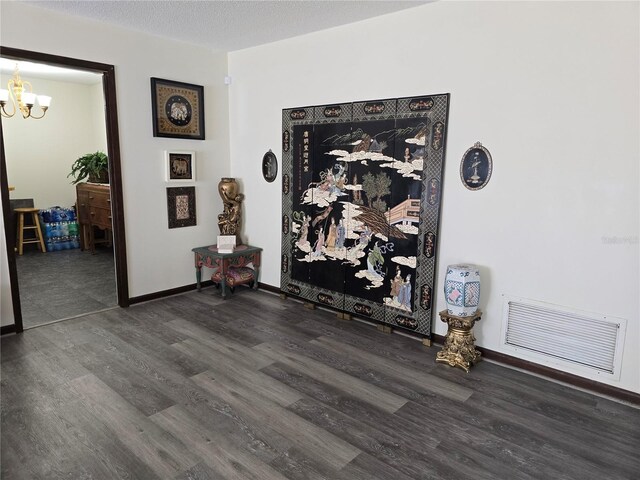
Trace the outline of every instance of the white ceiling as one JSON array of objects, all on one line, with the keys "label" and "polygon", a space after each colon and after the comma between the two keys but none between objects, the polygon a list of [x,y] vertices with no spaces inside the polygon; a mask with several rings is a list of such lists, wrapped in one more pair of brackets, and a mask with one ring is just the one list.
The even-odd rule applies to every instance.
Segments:
[{"label": "white ceiling", "polygon": [[[20,0],[30,5],[72,15],[79,16],[137,31],[208,47],[215,51],[232,51],[272,42],[338,26],[422,5],[436,0],[264,0],[93,0]],[[102,76],[94,73],[0,58],[0,72],[4,81],[12,75],[16,64],[25,79],[38,78],[84,84],[94,84],[102,81]]]},{"label": "white ceiling", "polygon": [[88,18],[142,32],[209,47],[215,51],[233,51],[276,41],[355,22],[424,4],[434,0],[353,0],[349,1],[337,0],[256,1],[252,0],[209,0],[193,1],[189,0],[139,1],[124,0],[80,1],[22,0],[24,3],[64,13]]}]

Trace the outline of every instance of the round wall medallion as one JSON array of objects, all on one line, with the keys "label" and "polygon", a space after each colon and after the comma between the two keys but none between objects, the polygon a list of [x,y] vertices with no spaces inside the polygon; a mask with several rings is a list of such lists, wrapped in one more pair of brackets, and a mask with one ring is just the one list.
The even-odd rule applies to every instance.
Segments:
[{"label": "round wall medallion", "polygon": [[190,123],[192,115],[192,107],[189,101],[184,97],[180,95],[173,95],[165,102],[165,113],[169,121],[176,126],[184,126]]},{"label": "round wall medallion", "polygon": [[492,158],[490,153],[480,142],[476,142],[473,146],[466,151],[462,158],[460,166],[460,174],[462,182],[467,189],[474,190],[478,190],[483,188],[490,180],[492,172]]},{"label": "round wall medallion", "polygon": [[271,149],[266,153],[264,155],[262,161],[262,170],[263,176],[266,181],[270,183],[274,181],[277,175],[278,168],[278,164],[277,159]]}]

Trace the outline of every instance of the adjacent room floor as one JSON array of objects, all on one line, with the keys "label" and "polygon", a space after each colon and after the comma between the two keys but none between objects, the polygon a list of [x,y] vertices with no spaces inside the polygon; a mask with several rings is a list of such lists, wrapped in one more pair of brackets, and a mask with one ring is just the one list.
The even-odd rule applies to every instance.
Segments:
[{"label": "adjacent room floor", "polygon": [[224,302],[213,287],[198,293],[194,292],[52,324],[1,338],[2,395],[1,477],[6,480],[21,479],[250,479],[404,480],[413,479],[489,480],[502,479],[637,479],[640,468],[640,410],[486,361],[478,363],[469,373],[434,362],[438,349],[400,335],[385,335],[369,325],[337,319],[333,312],[304,309],[301,303],[264,292],[240,288]]},{"label": "adjacent room floor", "polygon": [[96,255],[79,249],[63,250],[43,253],[33,248],[26,249],[22,256],[16,255],[16,260],[23,321],[23,327],[28,328],[58,320],[105,309],[117,305],[114,257],[112,247],[101,246],[96,248]]}]

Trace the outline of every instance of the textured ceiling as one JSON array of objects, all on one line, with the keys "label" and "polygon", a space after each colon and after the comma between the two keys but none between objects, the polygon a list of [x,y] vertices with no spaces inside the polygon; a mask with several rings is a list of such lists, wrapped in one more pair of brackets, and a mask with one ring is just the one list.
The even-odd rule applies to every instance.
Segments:
[{"label": "textured ceiling", "polygon": [[186,1],[113,1],[109,0],[97,1],[53,1],[23,0],[24,3],[69,14],[85,17],[131,29],[190,43],[207,46],[216,51],[233,51],[350,23],[421,5],[432,0],[392,1],[370,1],[366,0],[352,1],[317,1],[309,0],[287,1]]}]

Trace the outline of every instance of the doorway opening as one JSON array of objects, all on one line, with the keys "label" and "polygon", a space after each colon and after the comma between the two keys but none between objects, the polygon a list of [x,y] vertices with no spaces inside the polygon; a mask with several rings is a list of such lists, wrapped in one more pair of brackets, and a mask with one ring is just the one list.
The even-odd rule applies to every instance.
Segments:
[{"label": "doorway opening", "polygon": [[[9,48],[0,46],[0,58],[16,62],[28,61],[35,65],[63,67],[53,74],[23,73],[23,81],[28,76],[37,93],[54,96],[51,108],[46,112],[47,121],[22,117],[18,110],[16,118],[3,118],[1,126],[1,186],[3,215],[13,310],[15,325],[2,325],[2,334],[11,331],[20,332],[24,329],[116,306],[129,306],[125,245],[120,160],[116,106],[114,66]],[[80,180],[79,185],[98,189],[99,197],[104,195],[104,205],[83,206],[85,219],[77,217],[83,210],[77,199],[81,189],[70,184],[74,176],[67,177],[76,158],[102,151],[108,159],[108,181],[87,183],[87,178]],[[16,251],[16,228],[19,224],[14,211],[20,207],[38,209],[44,246],[38,242],[23,245],[23,256]],[[104,222],[92,221],[103,207]],[[11,77],[4,70],[3,80]],[[61,108],[55,108],[56,97]],[[103,246],[97,243],[102,236]]]}]

